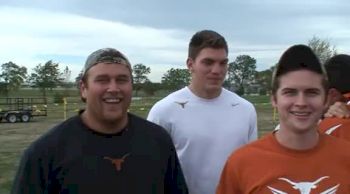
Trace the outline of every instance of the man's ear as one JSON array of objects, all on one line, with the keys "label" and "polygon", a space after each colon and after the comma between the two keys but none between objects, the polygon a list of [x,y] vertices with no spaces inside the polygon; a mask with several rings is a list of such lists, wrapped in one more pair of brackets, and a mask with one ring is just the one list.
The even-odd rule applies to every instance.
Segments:
[{"label": "man's ear", "polygon": [[330,88],[328,92],[327,99],[327,101],[326,106],[328,107],[333,104],[337,101],[341,101],[342,99],[342,95],[339,91],[334,88]]},{"label": "man's ear", "polygon": [[85,92],[87,87],[86,85],[87,84],[83,82],[85,81],[80,80],[79,83],[79,88],[80,94],[82,98],[85,98],[86,96]]},{"label": "man's ear", "polygon": [[270,96],[270,100],[273,107],[276,108],[277,106],[277,102],[276,95],[272,94]]},{"label": "man's ear", "polygon": [[186,64],[188,69],[191,74],[193,70],[193,64],[194,62],[192,58],[188,57],[186,61]]}]

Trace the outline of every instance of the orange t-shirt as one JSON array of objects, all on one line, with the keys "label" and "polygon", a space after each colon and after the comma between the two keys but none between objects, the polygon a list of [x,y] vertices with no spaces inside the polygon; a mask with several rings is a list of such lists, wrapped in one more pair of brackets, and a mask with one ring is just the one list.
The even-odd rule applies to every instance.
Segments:
[{"label": "orange t-shirt", "polygon": [[220,182],[217,188],[217,194],[263,194],[267,193],[284,194],[296,194],[305,193],[309,194],[332,193],[350,194],[350,143],[321,133],[318,145],[311,149],[302,151],[289,149],[279,144],[275,137],[273,132],[258,140],[240,148],[231,155],[227,161],[222,173]]},{"label": "orange t-shirt", "polygon": [[[347,119],[332,117],[328,117],[324,119],[319,123],[319,130],[321,133],[325,133],[336,137],[342,138],[346,140],[350,141],[350,118],[345,118]],[[348,105],[348,106],[350,110],[350,105]]]}]

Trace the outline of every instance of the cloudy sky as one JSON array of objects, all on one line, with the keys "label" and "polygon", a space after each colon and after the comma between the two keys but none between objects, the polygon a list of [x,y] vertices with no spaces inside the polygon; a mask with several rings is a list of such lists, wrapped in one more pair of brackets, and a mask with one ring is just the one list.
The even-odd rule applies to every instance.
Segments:
[{"label": "cloudy sky", "polygon": [[191,0],[84,0],[62,0],[58,1],[42,0],[0,0],[0,64],[11,61],[21,66],[26,66],[30,72],[37,64],[52,60],[60,64],[61,70],[67,65],[72,71],[72,80],[76,77],[81,69],[87,56],[96,49],[107,47],[114,47],[125,53],[133,64],[142,63],[150,67],[152,72],[149,78],[153,81],[160,81],[163,74],[172,67],[177,68],[185,68],[188,42],[195,32],[204,29],[211,29],[220,33],[227,39],[230,48],[229,57],[231,62],[239,55],[246,54],[257,59],[257,70],[264,70],[275,64],[282,52],[292,44],[306,43],[314,36],[329,40],[337,49],[338,53],[350,53],[350,3],[346,0],[203,0],[199,1]]}]

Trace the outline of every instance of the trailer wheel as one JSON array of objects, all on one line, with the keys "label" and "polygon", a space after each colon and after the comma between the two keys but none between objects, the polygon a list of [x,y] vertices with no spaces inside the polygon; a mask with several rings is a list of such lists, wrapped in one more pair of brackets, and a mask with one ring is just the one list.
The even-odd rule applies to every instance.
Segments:
[{"label": "trailer wheel", "polygon": [[6,118],[7,121],[11,123],[15,123],[17,120],[17,118],[15,114],[8,114]]},{"label": "trailer wheel", "polygon": [[22,114],[21,117],[21,121],[24,122],[29,122],[30,121],[30,117],[29,114]]}]

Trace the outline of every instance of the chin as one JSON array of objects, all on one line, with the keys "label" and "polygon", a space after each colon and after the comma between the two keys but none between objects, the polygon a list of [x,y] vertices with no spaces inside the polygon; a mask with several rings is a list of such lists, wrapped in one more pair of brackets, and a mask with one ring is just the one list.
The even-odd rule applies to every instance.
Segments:
[{"label": "chin", "polygon": [[306,133],[312,130],[314,130],[315,126],[313,125],[304,125],[302,126],[298,125],[300,126],[295,126],[295,128],[297,132],[303,134],[301,133]]},{"label": "chin", "polygon": [[207,88],[209,90],[220,90],[221,89],[221,85],[208,85]]}]

